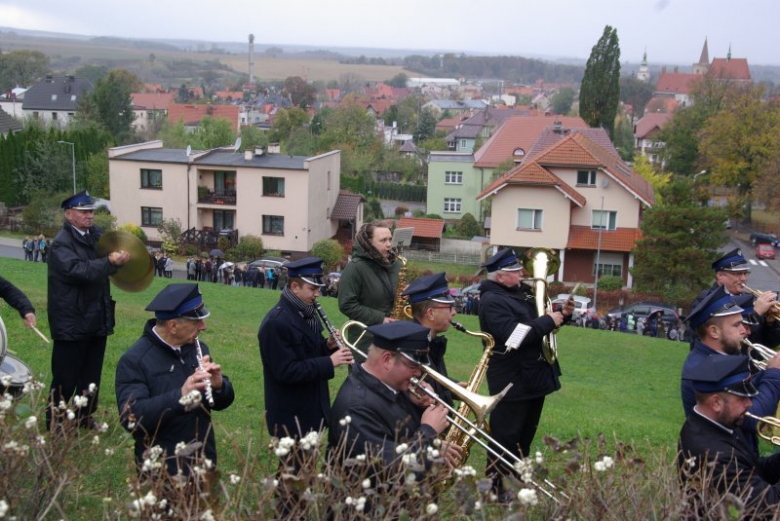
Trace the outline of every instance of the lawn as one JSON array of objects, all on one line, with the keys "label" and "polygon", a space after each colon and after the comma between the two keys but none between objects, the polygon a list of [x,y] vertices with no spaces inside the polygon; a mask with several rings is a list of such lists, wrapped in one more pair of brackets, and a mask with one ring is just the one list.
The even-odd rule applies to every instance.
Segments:
[{"label": "lawn", "polygon": [[[562,390],[548,397],[534,448],[542,449],[542,434],[565,440],[575,436],[595,437],[600,434],[635,444],[647,451],[664,453],[674,449],[683,417],[679,396],[679,370],[688,351],[687,344],[598,330],[564,327],[559,334],[559,353],[563,371]],[[280,296],[277,291],[209,284],[200,284],[211,317],[207,320],[208,330],[201,336],[236,387],[236,400],[228,410],[214,414],[221,449],[220,467],[228,472],[241,466],[240,455],[228,449],[228,444],[246,448],[250,440],[262,458],[269,453],[264,448],[267,442],[263,420],[263,381],[257,339],[257,329],[263,317]],[[115,366],[120,356],[141,334],[144,323],[151,316],[143,308],[169,280],[156,277],[151,286],[143,293],[131,294],[112,289],[117,303],[117,331],[109,339],[101,389],[101,411],[112,426],[118,424],[113,381]],[[9,346],[43,382],[49,382],[50,349],[36,334],[23,328],[22,321],[10,306],[2,305],[1,315],[8,329]],[[0,273],[26,293],[36,307],[39,328],[48,334],[46,307],[46,265],[0,258]],[[90,505],[89,495],[97,502],[103,490],[124,486],[127,475],[127,452],[119,450],[96,469],[90,482],[81,484],[83,502]],[[451,329],[446,359],[450,374],[454,379],[467,380],[481,354],[481,345],[473,338]],[[345,321],[334,299],[322,298],[322,304],[330,320],[338,327]],[[118,429],[102,443],[131,448],[130,436]],[[330,386],[333,397],[346,374],[346,368],[340,368]],[[470,463],[478,468],[484,465],[484,457],[479,447],[474,447]],[[458,316],[458,320],[471,330],[478,330],[478,320],[472,316]]]}]

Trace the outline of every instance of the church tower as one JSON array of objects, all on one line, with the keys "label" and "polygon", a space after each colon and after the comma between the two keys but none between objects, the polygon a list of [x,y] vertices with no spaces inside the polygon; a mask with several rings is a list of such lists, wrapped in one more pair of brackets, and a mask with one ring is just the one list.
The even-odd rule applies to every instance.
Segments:
[{"label": "church tower", "polygon": [[650,77],[649,69],[647,61],[647,54],[645,49],[642,62],[636,77],[639,80],[646,83],[649,83]]},{"label": "church tower", "polygon": [[699,75],[705,75],[708,71],[710,66],[708,52],[708,44],[706,36],[705,40],[700,58],[698,63],[694,63],[692,67],[692,73]]}]

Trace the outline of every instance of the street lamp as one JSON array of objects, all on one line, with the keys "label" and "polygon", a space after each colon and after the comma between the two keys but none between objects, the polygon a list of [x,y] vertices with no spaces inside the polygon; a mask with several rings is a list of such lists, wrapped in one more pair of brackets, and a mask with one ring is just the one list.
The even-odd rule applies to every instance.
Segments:
[{"label": "street lamp", "polygon": [[696,184],[696,179],[699,177],[708,173],[706,169],[694,174],[694,175],[692,179],[692,191],[691,195],[692,203],[696,203],[695,202],[696,189],[695,191]]},{"label": "street lamp", "polygon": [[599,227],[598,234],[597,252],[594,284],[593,305],[593,309],[597,311],[597,302],[598,286],[600,267],[600,259],[602,235],[602,231],[606,225],[604,217],[604,196],[601,196],[601,205],[600,218],[601,222]]},{"label": "street lamp", "polygon": [[72,167],[73,189],[73,193],[76,194],[76,183],[75,160],[75,144],[71,142],[64,141],[58,140],[57,142],[62,144],[66,144],[70,145],[72,154]]}]

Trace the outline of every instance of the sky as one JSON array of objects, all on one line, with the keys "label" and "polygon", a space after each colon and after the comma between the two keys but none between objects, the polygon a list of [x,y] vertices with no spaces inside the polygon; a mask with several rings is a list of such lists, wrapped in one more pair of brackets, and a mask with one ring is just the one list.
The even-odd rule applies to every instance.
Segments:
[{"label": "sky", "polygon": [[557,0],[550,1],[528,0],[286,0],[270,2],[263,0],[186,0],[133,0],[127,3],[116,0],[0,0],[0,26],[100,36],[243,42],[253,32],[257,44],[306,45],[313,46],[435,50],[483,54],[559,57],[586,59],[607,24],[617,28],[621,49],[621,61],[639,62],[646,48],[650,64],[691,64],[698,61],[704,41],[707,37],[710,57],[726,57],[730,44],[733,58],[747,58],[750,64],[780,65],[780,29],[780,2],[774,0]]}]

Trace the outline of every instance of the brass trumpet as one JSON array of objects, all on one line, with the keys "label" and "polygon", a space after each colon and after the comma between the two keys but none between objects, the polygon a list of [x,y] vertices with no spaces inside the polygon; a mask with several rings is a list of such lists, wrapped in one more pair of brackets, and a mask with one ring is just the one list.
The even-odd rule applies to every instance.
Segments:
[{"label": "brass trumpet", "polygon": [[[767,315],[771,314],[775,318],[780,318],[780,302],[774,301],[772,305],[767,312]],[[745,292],[750,294],[757,298],[761,296],[765,293],[759,290],[753,289],[743,284],[742,287]]]},{"label": "brass trumpet", "polygon": [[780,430],[780,419],[774,417],[766,416],[760,417],[749,412],[745,412],[745,416],[753,419],[758,422],[757,429],[757,434],[762,438],[768,441],[774,445],[780,445],[780,436],[770,434],[763,432],[764,428],[771,429]]},{"label": "brass trumpet", "polygon": [[767,367],[767,362],[777,355],[776,351],[764,345],[751,342],[746,338],[741,341],[748,347],[749,352],[756,352],[762,360],[758,360],[749,355],[751,363],[759,370],[765,370]]}]

